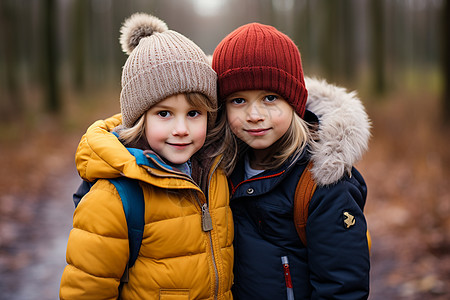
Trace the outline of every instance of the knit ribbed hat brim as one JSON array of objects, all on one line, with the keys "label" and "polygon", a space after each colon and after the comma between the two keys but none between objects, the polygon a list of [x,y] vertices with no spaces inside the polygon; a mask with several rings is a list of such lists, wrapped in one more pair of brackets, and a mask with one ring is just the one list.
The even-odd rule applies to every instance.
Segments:
[{"label": "knit ribbed hat brim", "polygon": [[260,90],[275,91],[278,93],[292,105],[300,116],[304,116],[304,103],[306,103],[307,96],[308,94],[303,82],[302,82],[297,78],[286,72],[277,68],[267,67],[261,67],[244,67],[231,69],[222,74],[218,79],[218,92],[221,99],[237,91],[254,90]]}]

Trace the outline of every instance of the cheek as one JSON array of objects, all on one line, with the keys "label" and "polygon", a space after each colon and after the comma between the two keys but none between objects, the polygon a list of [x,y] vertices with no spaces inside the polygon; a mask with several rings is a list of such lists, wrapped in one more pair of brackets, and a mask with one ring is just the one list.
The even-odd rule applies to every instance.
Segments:
[{"label": "cheek", "polygon": [[203,127],[202,125],[202,129],[199,132],[199,139],[202,139],[203,143],[206,139],[207,133],[207,124],[206,121]]},{"label": "cheek", "polygon": [[293,118],[292,113],[290,114],[284,118],[280,120],[281,124],[280,127],[282,127],[284,132],[286,132],[289,128],[291,126],[292,120]]},{"label": "cheek", "polygon": [[193,132],[192,132],[195,137],[195,139],[204,143],[207,133],[207,119],[205,118],[204,120],[200,121],[196,124],[194,124],[194,128]]},{"label": "cheek", "polygon": [[227,110],[227,121],[232,131],[236,134],[236,131],[243,126],[242,125],[242,118],[237,110]]},{"label": "cheek", "polygon": [[163,126],[158,126],[152,122],[151,121],[146,123],[145,128],[145,135],[149,144],[152,148],[155,146],[155,142],[162,140],[165,136],[165,131]]},{"label": "cheek", "polygon": [[286,102],[284,106],[283,104],[279,110],[279,114],[276,114],[273,120],[273,121],[280,129],[282,131],[286,132],[291,125],[294,113],[292,108]]}]

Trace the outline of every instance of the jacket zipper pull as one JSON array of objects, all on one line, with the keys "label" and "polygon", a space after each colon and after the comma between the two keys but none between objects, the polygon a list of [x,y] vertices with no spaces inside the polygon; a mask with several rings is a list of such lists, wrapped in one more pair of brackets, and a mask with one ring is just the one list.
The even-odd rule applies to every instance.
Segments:
[{"label": "jacket zipper pull", "polygon": [[211,216],[208,207],[206,203],[202,205],[202,228],[204,232],[207,232],[212,230],[213,229]]},{"label": "jacket zipper pull", "polygon": [[292,281],[289,266],[289,261],[287,256],[282,256],[281,259],[284,273],[286,286],[287,294],[287,300],[294,300],[294,296],[293,289]]}]

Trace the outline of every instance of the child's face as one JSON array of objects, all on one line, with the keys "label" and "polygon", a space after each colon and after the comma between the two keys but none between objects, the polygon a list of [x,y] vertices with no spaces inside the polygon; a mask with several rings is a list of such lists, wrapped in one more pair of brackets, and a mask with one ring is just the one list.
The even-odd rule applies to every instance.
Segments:
[{"label": "child's face", "polygon": [[152,150],[173,164],[180,164],[189,160],[191,156],[201,148],[205,141],[207,129],[207,111],[190,105],[186,99],[185,94],[177,94],[169,97],[152,106],[146,113],[145,135]]},{"label": "child's face", "polygon": [[227,97],[226,102],[227,119],[233,133],[240,139],[250,146],[253,150],[263,150],[269,147],[285,134],[291,123],[293,116],[293,108],[280,96],[272,92],[261,90],[238,91]]}]

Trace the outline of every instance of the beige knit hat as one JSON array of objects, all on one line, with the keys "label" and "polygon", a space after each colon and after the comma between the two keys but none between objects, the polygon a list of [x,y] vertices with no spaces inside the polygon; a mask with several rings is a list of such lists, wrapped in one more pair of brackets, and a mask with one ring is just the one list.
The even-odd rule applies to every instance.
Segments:
[{"label": "beige knit hat", "polygon": [[122,88],[120,99],[123,125],[127,128],[132,127],[138,118],[148,110],[151,106],[168,97],[175,94],[190,92],[200,92],[209,98],[217,106],[217,98],[216,87],[217,75],[210,65],[204,52],[193,42],[179,33],[168,29],[167,25],[161,20],[148,14],[136,13],[126,20],[121,29],[120,43],[123,51],[129,55],[122,72]]}]

